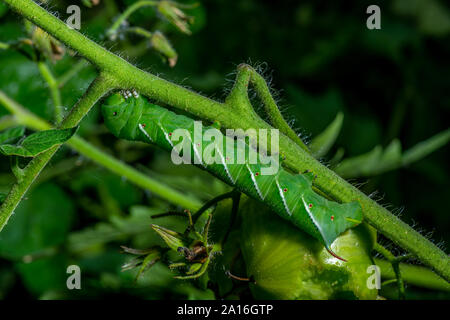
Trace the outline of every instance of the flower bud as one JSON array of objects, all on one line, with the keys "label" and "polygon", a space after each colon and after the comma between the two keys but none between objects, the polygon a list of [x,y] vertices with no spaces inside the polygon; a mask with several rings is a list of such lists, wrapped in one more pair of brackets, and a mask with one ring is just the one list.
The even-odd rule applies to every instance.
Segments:
[{"label": "flower bud", "polygon": [[179,233],[154,224],[153,223],[152,227],[162,238],[169,247],[171,249],[178,252],[179,248],[183,248],[187,247],[187,245],[184,241],[184,239],[183,235]]},{"label": "flower bud", "polygon": [[40,52],[48,59],[54,62],[54,61],[62,59],[65,53],[65,50],[62,44],[40,28],[38,27],[33,28],[31,37],[34,47]]},{"label": "flower bud", "polygon": [[189,35],[192,33],[189,29],[189,24],[192,24],[193,20],[193,17],[188,16],[180,9],[180,5],[172,1],[162,0],[158,5],[158,12],[162,15],[173,25],[180,31]]}]

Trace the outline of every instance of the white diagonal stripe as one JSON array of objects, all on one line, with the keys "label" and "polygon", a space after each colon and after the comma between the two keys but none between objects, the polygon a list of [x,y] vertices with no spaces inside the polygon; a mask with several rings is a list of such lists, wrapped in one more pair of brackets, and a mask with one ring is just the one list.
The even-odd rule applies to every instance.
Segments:
[{"label": "white diagonal stripe", "polygon": [[280,196],[283,202],[285,209],[290,216],[292,215],[292,214],[289,209],[287,205],[287,203],[282,189],[279,184],[278,179],[277,177],[275,180],[275,181],[279,191]]},{"label": "white diagonal stripe", "polygon": [[251,178],[253,182],[255,188],[258,194],[262,200],[264,200],[264,196],[262,194],[256,181],[256,179],[248,164],[246,162],[246,166],[251,176]]},{"label": "white diagonal stripe", "polygon": [[150,136],[145,130],[143,125],[142,124],[138,124],[138,127],[143,134],[152,142],[153,142],[153,141]]}]

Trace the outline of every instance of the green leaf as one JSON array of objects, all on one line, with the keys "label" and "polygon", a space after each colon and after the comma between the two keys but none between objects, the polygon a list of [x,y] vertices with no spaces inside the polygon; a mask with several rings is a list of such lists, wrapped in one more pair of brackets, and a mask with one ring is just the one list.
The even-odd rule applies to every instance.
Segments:
[{"label": "green leaf", "polygon": [[450,139],[450,129],[448,129],[416,145],[402,154],[401,148],[401,144],[396,138],[383,150],[382,146],[377,146],[369,152],[358,156],[346,159],[336,166],[335,171],[340,175],[345,178],[367,177],[376,175],[408,165],[421,159],[448,143]]},{"label": "green leaf", "polygon": [[340,132],[342,125],[344,117],[343,113],[339,112],[335,118],[329,126],[321,133],[313,139],[309,146],[314,156],[317,158],[324,156],[328,152],[335,142]]},{"label": "green leaf", "polygon": [[44,183],[32,191],[26,199],[22,201],[16,211],[0,234],[0,256],[9,259],[21,259],[23,256],[39,252],[45,249],[62,244],[65,240],[73,219],[74,207],[70,197],[54,184],[48,183]]},{"label": "green leaf", "polygon": [[26,288],[35,295],[38,296],[50,290],[61,290],[59,291],[67,290],[66,283],[67,277],[69,276],[66,272],[68,262],[64,254],[60,254],[45,258],[38,259],[30,263],[18,263],[15,265],[17,270],[21,277],[21,280]]},{"label": "green leaf", "polygon": [[394,139],[386,148],[381,156],[380,163],[376,169],[377,172],[382,172],[390,170],[391,168],[395,168],[401,165],[402,149],[400,141],[398,139]]},{"label": "green leaf", "polygon": [[0,145],[0,152],[6,155],[14,155],[26,157],[33,157],[47,150],[56,145],[61,144],[65,142],[71,138],[75,133],[79,127],[73,127],[75,128],[63,129],[56,129],[36,132],[27,137],[16,145],[12,145],[6,144]]},{"label": "green leaf", "polygon": [[25,127],[21,126],[17,127],[16,127],[8,129],[0,133],[0,144],[10,143],[19,138],[23,136],[25,132]]},{"label": "green leaf", "polygon": [[361,176],[367,176],[374,172],[377,166],[382,155],[383,151],[381,146],[377,146],[367,153],[354,157],[343,160],[335,169],[338,174],[345,178],[353,178]]}]

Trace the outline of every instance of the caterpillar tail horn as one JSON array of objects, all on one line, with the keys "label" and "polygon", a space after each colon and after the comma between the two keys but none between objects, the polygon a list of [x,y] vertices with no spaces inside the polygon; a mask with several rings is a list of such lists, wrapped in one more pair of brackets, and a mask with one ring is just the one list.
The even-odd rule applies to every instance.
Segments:
[{"label": "caterpillar tail horn", "polygon": [[331,249],[326,246],[327,247],[325,247],[328,252],[334,257],[342,261],[347,262],[347,260],[341,257],[334,253]]}]

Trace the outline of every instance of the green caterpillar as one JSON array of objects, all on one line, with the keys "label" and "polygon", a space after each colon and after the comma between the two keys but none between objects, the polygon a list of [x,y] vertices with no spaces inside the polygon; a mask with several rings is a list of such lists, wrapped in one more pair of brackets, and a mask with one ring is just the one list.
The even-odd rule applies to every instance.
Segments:
[{"label": "green caterpillar", "polygon": [[[332,252],[331,247],[332,243],[342,232],[359,224],[362,219],[362,209],[358,202],[340,204],[329,200],[319,195],[312,190],[312,184],[314,177],[313,173],[293,174],[280,167],[275,174],[269,175],[260,174],[262,170],[267,169],[266,161],[249,162],[253,149],[241,139],[231,139],[212,127],[203,127],[200,143],[194,144],[195,121],[185,116],[176,114],[164,108],[150,103],[134,91],[132,95],[128,90],[127,92],[114,94],[107,99],[102,107],[102,111],[106,126],[116,137],[134,141],[139,141],[156,144],[166,150],[179,152],[181,146],[184,150],[183,159],[187,157],[196,164],[242,192],[256,199],[264,202],[283,218],[288,220],[298,227],[323,243],[327,250],[335,257],[345,261]],[[223,150],[227,143],[234,147],[234,155],[238,155],[242,148],[246,149],[244,162],[237,163],[236,158],[225,157]],[[206,130],[216,130],[224,142],[220,143],[217,139],[205,139]],[[181,128],[188,132],[187,136],[172,134]],[[213,157],[217,161],[210,161]]]}]

